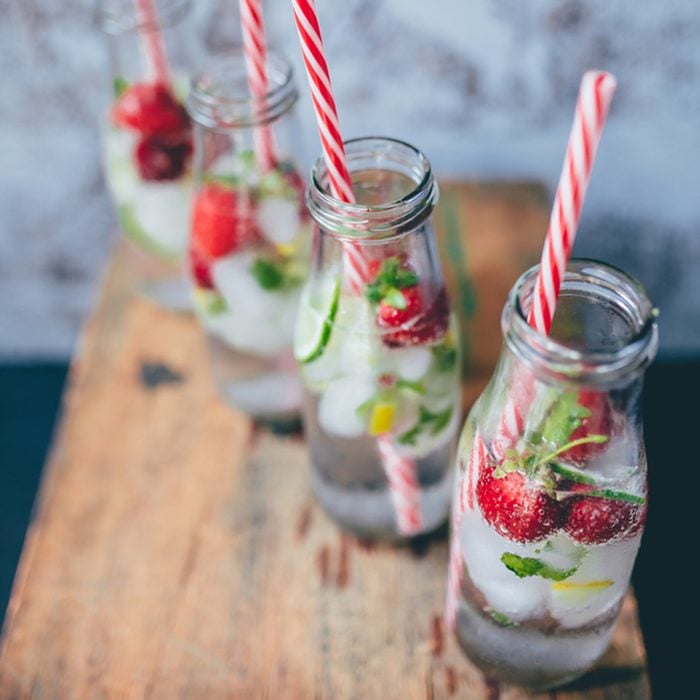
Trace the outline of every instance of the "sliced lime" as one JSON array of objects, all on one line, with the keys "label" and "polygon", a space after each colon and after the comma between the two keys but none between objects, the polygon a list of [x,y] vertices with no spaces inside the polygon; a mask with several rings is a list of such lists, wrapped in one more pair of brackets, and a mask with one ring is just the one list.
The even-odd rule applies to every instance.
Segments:
[{"label": "sliced lime", "polygon": [[165,260],[174,262],[180,257],[178,253],[170,249],[158,242],[148,235],[139,222],[136,217],[132,206],[125,204],[119,205],[117,213],[120,224],[125,234],[130,238],[141,248],[145,251],[155,256]]},{"label": "sliced lime", "polygon": [[340,293],[340,279],[336,277],[327,280],[318,291],[317,303],[313,305],[307,295],[302,300],[296,325],[295,338],[295,357],[299,363],[304,364],[312,362],[321,356],[330,339],[335,318],[338,310]]}]

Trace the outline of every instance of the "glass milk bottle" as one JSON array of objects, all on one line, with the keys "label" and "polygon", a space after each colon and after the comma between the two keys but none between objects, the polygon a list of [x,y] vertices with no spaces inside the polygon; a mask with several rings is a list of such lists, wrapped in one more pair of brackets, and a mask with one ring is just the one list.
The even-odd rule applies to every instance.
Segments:
[{"label": "glass milk bottle", "polygon": [[141,290],[158,303],[168,307],[185,308],[189,306],[189,295],[184,279],[184,256],[187,244],[191,188],[192,132],[189,118],[183,104],[188,89],[193,46],[186,21],[190,8],[190,0],[98,0],[96,8],[96,21],[100,29],[108,35],[111,70],[111,98],[102,122],[104,171],[122,230],[132,244],[130,262]]},{"label": "glass milk bottle", "polygon": [[647,469],[640,404],[644,371],[656,355],[657,341],[655,311],[640,284],[621,271],[596,261],[572,260],[565,275],[550,337],[540,335],[526,323],[538,268],[526,272],[514,286],[502,315],[504,345],[495,373],[465,422],[458,450],[458,476],[454,500],[451,562],[459,565],[449,586],[456,595],[456,634],[470,659],[492,676],[541,689],[563,683],[585,672],[607,649],[639,548],[647,510]]},{"label": "glass milk bottle", "polygon": [[[395,537],[412,535],[436,529],[446,518],[451,487],[451,467],[460,417],[460,356],[456,320],[451,311],[435,245],[431,216],[439,194],[427,158],[411,145],[387,138],[364,138],[346,142],[347,160],[357,204],[345,203],[328,194],[328,172],[323,158],[313,168],[306,202],[316,224],[311,274],[303,292],[296,330],[295,351],[304,385],[304,424],[311,456],[313,488],[322,507],[343,526],[361,535]],[[365,273],[359,277],[350,260],[353,255],[361,261]]]},{"label": "glass milk bottle", "polygon": [[302,286],[308,272],[311,222],[303,202],[304,182],[300,174],[301,141],[295,107],[298,95],[290,66],[283,59],[268,51],[268,94],[262,99],[254,98],[249,91],[243,52],[235,51],[217,57],[195,78],[187,105],[195,125],[195,184],[189,249],[190,273],[194,288],[194,308],[208,336],[215,380],[226,399],[235,407],[282,431],[298,425],[301,391],[292,351],[294,322]]}]

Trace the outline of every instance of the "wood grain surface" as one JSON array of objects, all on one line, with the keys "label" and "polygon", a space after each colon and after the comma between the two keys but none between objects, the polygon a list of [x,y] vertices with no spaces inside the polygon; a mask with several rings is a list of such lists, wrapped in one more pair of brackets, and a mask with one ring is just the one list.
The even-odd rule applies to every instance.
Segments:
[{"label": "wood grain surface", "polygon": [[[162,311],[136,295],[122,244],[118,246],[105,277],[101,295],[75,354],[61,419],[28,534],[4,625],[0,661],[0,699],[19,698],[355,698],[594,699],[650,697],[634,597],[628,594],[610,651],[590,674],[566,689],[540,696],[488,680],[467,661],[441,623],[448,549],[444,532],[399,548],[359,541],[339,531],[312,500],[307,452],[302,437],[280,437],[260,429],[219,400],[211,381],[204,340],[192,317]],[[443,248],[464,267],[447,273],[471,334],[466,400],[490,371],[500,340],[497,317],[513,278],[538,255],[546,222],[540,188],[472,185],[444,187],[438,221]]]}]

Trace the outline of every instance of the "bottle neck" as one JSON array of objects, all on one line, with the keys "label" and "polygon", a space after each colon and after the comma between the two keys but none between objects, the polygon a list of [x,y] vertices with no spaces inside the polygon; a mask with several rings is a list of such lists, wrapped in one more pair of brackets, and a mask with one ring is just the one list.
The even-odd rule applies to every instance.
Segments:
[{"label": "bottle neck", "polygon": [[191,7],[191,0],[152,0],[155,7],[155,17],[139,11],[138,3],[133,0],[98,0],[95,10],[95,23],[99,29],[107,34],[115,36],[132,33],[146,33],[176,25],[180,22],[189,14]]},{"label": "bottle neck", "polygon": [[242,47],[219,56],[194,78],[187,102],[188,111],[195,122],[206,128],[221,131],[253,127],[272,123],[280,119],[292,109],[298,98],[291,66],[279,56],[268,51],[267,72],[269,88],[266,95],[259,97],[251,95],[247,77],[247,70]]},{"label": "bottle neck", "polygon": [[562,282],[554,323],[549,336],[543,336],[527,323],[539,266],[524,273],[512,289],[502,315],[502,328],[506,347],[516,363],[522,363],[540,380],[550,383],[561,381],[592,386],[603,390],[607,387],[626,385],[640,378],[655,356],[658,346],[657,313],[641,285],[631,277],[611,266],[593,260],[575,259],[570,262]]},{"label": "bottle neck", "polygon": [[410,144],[387,138],[371,137],[345,141],[345,149],[356,202],[347,203],[330,194],[328,169],[324,158],[319,158],[313,168],[307,192],[307,206],[311,215],[325,233],[337,239],[351,239],[357,243],[380,245],[391,242],[409,232],[416,230],[430,217],[438,199],[438,189],[428,159]]}]

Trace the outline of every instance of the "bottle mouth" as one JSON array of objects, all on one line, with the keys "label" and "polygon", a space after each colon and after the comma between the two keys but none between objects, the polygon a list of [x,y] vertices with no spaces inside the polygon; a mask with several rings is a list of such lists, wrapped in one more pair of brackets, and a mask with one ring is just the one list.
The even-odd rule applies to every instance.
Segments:
[{"label": "bottle mouth", "polygon": [[549,336],[545,336],[530,326],[527,320],[532,303],[539,265],[525,272],[514,285],[502,315],[502,330],[507,344],[514,354],[535,370],[540,370],[554,376],[598,383],[616,380],[646,368],[655,357],[658,346],[657,313],[640,282],[612,265],[589,259],[571,259],[563,278],[553,325]]},{"label": "bottle mouth", "polygon": [[289,111],[299,98],[294,82],[293,69],[280,55],[267,51],[267,73],[269,88],[266,94],[258,97],[252,94],[248,85],[247,70],[242,45],[236,47],[216,57],[200,72],[193,79],[186,105],[192,119],[203,126],[214,129],[244,128],[268,124],[276,120]]},{"label": "bottle mouth", "polygon": [[191,5],[191,0],[154,0],[157,13],[157,22],[139,16],[137,5],[133,0],[98,0],[95,8],[94,19],[95,23],[100,30],[110,35],[117,35],[128,33],[150,32],[165,27],[175,25],[189,13]]},{"label": "bottle mouth", "polygon": [[349,203],[335,197],[330,191],[330,180],[328,167],[324,157],[319,157],[312,168],[307,191],[306,201],[310,214],[322,229],[340,238],[381,240],[414,230],[431,214],[439,195],[429,161],[421,151],[406,142],[386,137],[373,136],[353,139],[344,142],[347,164],[358,202]]}]

